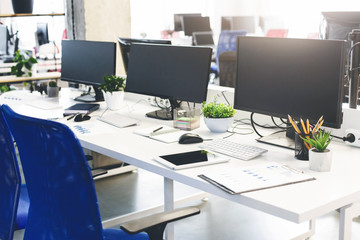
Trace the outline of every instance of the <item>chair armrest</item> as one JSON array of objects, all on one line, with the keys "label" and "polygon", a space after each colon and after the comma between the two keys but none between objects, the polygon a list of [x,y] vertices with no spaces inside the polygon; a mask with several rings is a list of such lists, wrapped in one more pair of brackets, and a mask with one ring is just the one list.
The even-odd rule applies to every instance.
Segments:
[{"label": "chair armrest", "polygon": [[184,207],[186,208],[181,208],[174,210],[161,213],[155,214],[125,223],[119,227],[129,234],[133,234],[141,232],[145,232],[149,235],[149,239],[152,240],[158,239],[162,239],[163,233],[167,223],[179,220],[187,217],[195,215],[200,213],[199,209],[195,207]]}]

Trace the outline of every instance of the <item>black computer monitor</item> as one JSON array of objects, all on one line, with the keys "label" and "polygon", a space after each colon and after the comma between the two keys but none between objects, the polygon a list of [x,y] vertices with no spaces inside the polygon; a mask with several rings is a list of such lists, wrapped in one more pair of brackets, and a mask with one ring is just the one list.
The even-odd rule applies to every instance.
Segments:
[{"label": "black computer monitor", "polygon": [[75,100],[88,102],[95,101],[102,101],[103,97],[101,91],[98,90],[98,86],[104,82],[104,76],[113,75],[116,73],[116,43],[112,42],[86,41],[82,40],[63,40],[62,43],[61,79],[67,81],[75,83],[79,83],[93,86],[95,93],[95,97],[88,94],[77,98]]},{"label": "black computer monitor", "polygon": [[254,33],[256,32],[256,28],[255,23],[256,25],[255,17],[253,16],[223,16],[221,19],[221,30],[246,30],[248,34],[249,33]]},{"label": "black computer monitor", "polygon": [[0,25],[0,55],[8,55],[8,31],[7,26],[3,25]]},{"label": "black computer monitor", "polygon": [[174,31],[183,31],[182,24],[182,18],[185,16],[201,17],[201,13],[184,13],[182,14],[174,14]]},{"label": "black computer monitor", "polygon": [[201,17],[187,16],[183,16],[182,21],[182,25],[184,33],[187,36],[192,36],[193,32],[207,32],[211,31],[210,22],[210,21],[209,17]]},{"label": "black computer monitor", "polygon": [[300,118],[309,119],[311,123],[315,123],[322,115],[324,119],[324,126],[335,128],[340,128],[342,121],[342,101],[346,42],[334,40],[303,39],[252,37],[238,37],[237,50],[237,71],[234,108],[286,119],[289,114],[298,120]]},{"label": "black computer monitor", "polygon": [[48,24],[46,23],[37,23],[36,39],[37,43],[37,47],[38,47],[44,44],[49,43],[48,28]]},{"label": "black computer monitor", "polygon": [[193,45],[198,46],[214,46],[213,33],[211,32],[193,32],[192,36],[193,38]]},{"label": "black computer monitor", "polygon": [[207,47],[178,46],[168,45],[138,44],[134,43],[131,47],[126,86],[126,91],[169,99],[171,104],[171,108],[150,113],[146,116],[168,120],[173,119],[173,109],[178,106],[178,101],[184,101],[200,103],[206,100],[207,88],[209,77],[212,49]]},{"label": "black computer monitor", "polygon": [[118,40],[120,48],[122,58],[125,71],[126,73],[127,71],[129,59],[130,48],[133,42],[134,43],[138,43],[157,44],[171,44],[171,41],[169,40],[161,40],[147,39],[143,39],[125,38],[118,38]]}]

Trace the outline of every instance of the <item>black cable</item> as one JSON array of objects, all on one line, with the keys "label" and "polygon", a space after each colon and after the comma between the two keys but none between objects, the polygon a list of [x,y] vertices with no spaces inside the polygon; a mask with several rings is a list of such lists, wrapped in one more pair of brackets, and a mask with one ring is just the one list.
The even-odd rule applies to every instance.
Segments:
[{"label": "black cable", "polygon": [[283,129],[287,129],[290,127],[283,127],[277,124],[275,121],[273,116],[271,116],[272,121],[277,128]]},{"label": "black cable", "polygon": [[223,91],[221,92],[224,98],[228,105],[231,105],[227,99],[224,93],[226,91]]},{"label": "black cable", "polygon": [[251,124],[255,132],[258,136],[263,137],[256,129],[253,118],[254,112],[252,112],[250,116],[251,122]]},{"label": "black cable", "polygon": [[73,40],[76,40],[75,29],[75,23],[74,8],[74,0],[71,0],[71,4],[72,16],[72,30]]}]

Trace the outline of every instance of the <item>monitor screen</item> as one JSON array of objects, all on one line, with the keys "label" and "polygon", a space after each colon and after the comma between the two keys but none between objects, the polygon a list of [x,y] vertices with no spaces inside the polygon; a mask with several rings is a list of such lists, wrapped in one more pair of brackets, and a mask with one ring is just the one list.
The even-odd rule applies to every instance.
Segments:
[{"label": "monitor screen", "polygon": [[62,43],[61,78],[63,80],[75,83],[80,83],[94,86],[96,87],[104,83],[103,76],[114,75],[116,71],[116,43],[112,42],[85,41],[83,40],[63,40]]},{"label": "monitor screen", "polygon": [[184,16],[182,19],[182,25],[184,33],[187,36],[192,36],[193,32],[207,32],[211,31],[210,22],[210,21],[209,17],[194,17]]},{"label": "monitor screen", "polygon": [[3,25],[0,24],[0,55],[7,55],[8,53],[8,33],[7,26]]},{"label": "monitor screen", "polygon": [[168,98],[172,102],[178,100],[200,103],[206,100],[207,88],[209,76],[212,49],[207,47],[178,46],[168,45],[138,44],[134,43],[131,48],[128,70],[126,87],[126,91],[131,92],[164,98]]},{"label": "monitor screen", "polygon": [[161,40],[145,39],[141,39],[123,38],[118,38],[118,40],[122,57],[123,63],[125,70],[126,73],[127,71],[129,59],[130,49],[132,43],[141,43],[160,44],[171,44],[171,41],[169,40]]},{"label": "monitor screen", "polygon": [[256,29],[255,28],[255,17],[253,16],[223,16],[221,22],[221,30],[246,30],[248,34],[249,33],[255,33]]},{"label": "monitor screen", "polygon": [[211,32],[193,32],[193,41],[194,45],[199,46],[214,46],[213,33]]},{"label": "monitor screen", "polygon": [[174,31],[183,31],[182,22],[183,15],[184,16],[186,16],[201,17],[201,13],[189,13],[185,14],[174,14]]},{"label": "monitor screen", "polygon": [[46,23],[37,23],[37,29],[36,33],[37,43],[37,47],[47,43],[49,43],[48,30],[48,24]]},{"label": "monitor screen", "polygon": [[234,108],[242,110],[269,115],[286,119],[289,114],[298,120],[300,118],[309,119],[311,123],[315,123],[322,115],[324,119],[324,126],[339,128],[342,122],[342,101],[345,55],[345,41],[312,39],[303,39],[252,37],[238,37],[237,71]]}]

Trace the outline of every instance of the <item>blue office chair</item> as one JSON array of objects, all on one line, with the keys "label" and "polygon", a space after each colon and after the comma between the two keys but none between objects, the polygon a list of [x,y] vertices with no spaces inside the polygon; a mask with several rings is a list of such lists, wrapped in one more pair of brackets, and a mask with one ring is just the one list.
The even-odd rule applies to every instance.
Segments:
[{"label": "blue office chair", "polygon": [[[102,229],[100,214],[93,180],[81,146],[75,135],[66,125],[56,122],[28,117],[15,113],[8,105],[1,105],[2,110],[17,144],[29,193],[29,197],[31,202],[29,211],[28,220],[24,236],[24,240],[59,239],[84,239],[88,240],[115,239],[137,240],[148,239],[162,239],[163,233],[166,223],[197,214],[201,212],[196,208],[188,208],[175,210],[169,215],[163,213],[123,225],[122,227],[125,231],[118,229]],[[148,218],[157,217],[157,220]]]},{"label": "blue office chair", "polygon": [[29,200],[26,186],[21,184],[21,177],[17,161],[13,140],[6,123],[0,111],[0,157],[1,155],[0,164],[0,239],[5,240],[12,240],[14,230],[25,228],[29,205]]},{"label": "blue office chair", "polygon": [[222,30],[220,34],[217,46],[216,55],[216,64],[212,64],[211,67],[211,72],[212,72],[216,71],[219,75],[220,73],[220,59],[219,59],[222,52],[229,51],[236,51],[237,45],[237,36],[244,36],[248,33],[247,32],[246,30]]}]

